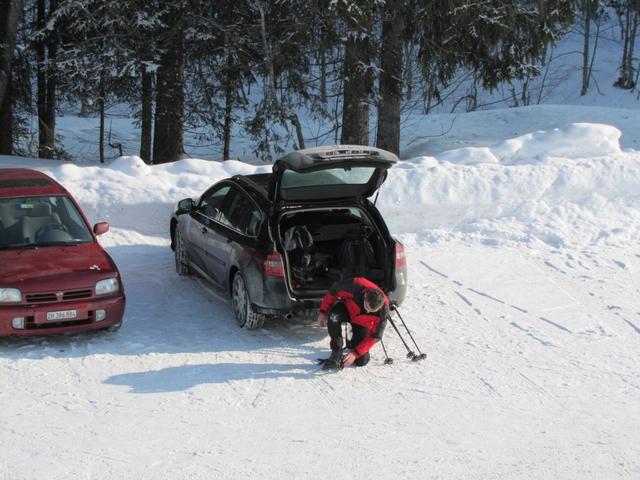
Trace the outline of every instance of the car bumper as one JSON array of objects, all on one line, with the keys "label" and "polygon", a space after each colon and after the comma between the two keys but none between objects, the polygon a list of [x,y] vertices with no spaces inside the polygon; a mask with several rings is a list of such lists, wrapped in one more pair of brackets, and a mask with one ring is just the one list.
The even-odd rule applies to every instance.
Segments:
[{"label": "car bumper", "polygon": [[[300,300],[294,300],[289,297],[285,284],[284,279],[280,277],[264,277],[261,293],[253,304],[254,309],[259,312],[268,315],[284,315],[288,313],[297,313],[318,310],[322,301],[322,296],[316,298]],[[406,279],[406,270],[397,275],[396,290],[388,292],[389,299],[400,306],[406,295],[407,284]]]},{"label": "car bumper", "polygon": [[[82,301],[49,303],[38,305],[28,305],[4,306],[0,307],[0,336],[33,336],[63,333],[75,333],[90,330],[102,329],[119,324],[122,320],[126,302],[124,293],[116,296],[112,296],[105,298]],[[74,320],[47,321],[47,313],[67,310],[76,310],[77,316]],[[24,328],[14,328],[12,321],[17,318],[23,318]],[[105,320],[97,320],[96,312],[102,309],[105,313]]]},{"label": "car bumper", "polygon": [[395,290],[388,292],[388,296],[390,300],[398,305],[402,304],[406,296],[408,282],[407,271],[406,267],[396,270],[395,275]]},{"label": "car bumper", "polygon": [[297,301],[290,298],[287,292],[284,279],[281,277],[261,276],[257,278],[260,283],[260,288],[255,289],[251,294],[253,306],[258,312],[269,315],[283,315],[287,313],[301,311],[307,309],[314,308],[315,304],[319,307],[320,302],[308,301]]}]

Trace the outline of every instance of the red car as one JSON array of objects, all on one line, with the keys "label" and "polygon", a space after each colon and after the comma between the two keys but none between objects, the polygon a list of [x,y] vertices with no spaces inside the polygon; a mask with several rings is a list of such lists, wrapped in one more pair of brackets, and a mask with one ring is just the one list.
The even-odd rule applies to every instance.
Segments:
[{"label": "red car", "polygon": [[97,223],[92,230],[78,205],[67,190],[54,180],[43,173],[26,169],[0,169],[0,336],[21,336],[68,333],[99,329],[117,329],[121,324],[125,306],[125,297],[119,272],[114,262],[96,240],[96,236],[108,232],[109,226],[106,222]]}]

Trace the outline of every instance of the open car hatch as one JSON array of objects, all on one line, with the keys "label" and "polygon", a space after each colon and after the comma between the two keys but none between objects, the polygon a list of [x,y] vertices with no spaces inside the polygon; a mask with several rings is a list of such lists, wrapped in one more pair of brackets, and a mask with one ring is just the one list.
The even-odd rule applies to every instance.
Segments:
[{"label": "open car hatch", "polygon": [[373,147],[344,145],[317,147],[292,152],[277,160],[273,166],[273,173],[269,187],[269,198],[275,204],[281,201],[293,202],[327,200],[360,197],[368,197],[374,194],[386,178],[388,168],[398,161],[398,157],[390,152]]}]

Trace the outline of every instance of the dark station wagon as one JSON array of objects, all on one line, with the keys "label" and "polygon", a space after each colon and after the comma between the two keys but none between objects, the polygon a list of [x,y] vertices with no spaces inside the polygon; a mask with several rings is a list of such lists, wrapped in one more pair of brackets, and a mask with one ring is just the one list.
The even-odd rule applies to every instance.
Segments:
[{"label": "dark station wagon", "polygon": [[401,303],[406,293],[407,271],[403,245],[392,237],[379,211],[369,199],[379,188],[387,176],[387,170],[399,160],[394,154],[372,147],[340,145],[295,151],[275,161],[271,173],[235,176],[216,183],[202,194],[196,202],[190,198],[179,201],[170,221],[171,247],[175,252],[176,271],[181,275],[197,273],[231,298],[234,313],[239,326],[250,329],[261,328],[266,318],[303,313],[308,314],[319,306],[322,296],[335,281],[351,277],[366,277],[381,286],[394,302]]}]

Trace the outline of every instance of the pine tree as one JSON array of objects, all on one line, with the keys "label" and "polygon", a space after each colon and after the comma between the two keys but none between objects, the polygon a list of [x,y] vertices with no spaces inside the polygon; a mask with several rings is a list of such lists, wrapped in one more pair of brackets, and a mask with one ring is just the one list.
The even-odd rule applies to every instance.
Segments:
[{"label": "pine tree", "polygon": [[401,0],[386,0],[382,10],[382,22],[380,62],[379,94],[376,145],[380,148],[399,154],[400,144],[400,114],[402,94],[402,81],[403,73],[402,56],[403,38],[405,23],[406,3]]},{"label": "pine tree", "polygon": [[37,31],[34,38],[37,63],[36,67],[37,73],[37,102],[39,139],[38,144],[38,157],[43,158],[54,158],[55,142],[55,127],[57,96],[57,73],[56,64],[59,40],[57,31],[51,28],[51,21],[56,14],[57,4],[56,0],[36,0],[36,22]]},{"label": "pine tree", "polygon": [[6,89],[10,82],[12,57],[16,40],[16,36],[21,8],[21,1],[17,0],[0,0],[0,105],[3,105]]},{"label": "pine tree", "polygon": [[369,145],[369,107],[373,91],[374,69],[373,65],[375,44],[373,33],[374,9],[374,0],[336,0],[333,5],[339,15],[345,40],[344,47],[343,80],[344,84],[341,143],[346,144]]},{"label": "pine tree", "polygon": [[636,79],[635,70],[633,64],[633,59],[638,26],[640,22],[640,0],[612,0],[610,4],[618,16],[620,25],[623,44],[623,49],[621,62],[619,70],[619,76],[614,85],[619,88],[631,90],[635,87]]},{"label": "pine tree", "polygon": [[153,164],[176,161],[184,155],[184,69],[185,27],[183,17],[186,11],[182,2],[176,2],[167,6],[162,19],[165,28],[161,32],[159,42],[160,56],[159,67],[157,75],[156,102],[153,153]]},{"label": "pine tree", "polygon": [[472,71],[477,82],[485,88],[494,89],[501,83],[535,77],[539,74],[539,64],[544,57],[549,45],[557,41],[564,33],[573,20],[575,12],[575,0],[526,0],[516,1],[488,0],[481,2],[466,0],[432,0],[418,9],[415,35],[420,48],[419,61],[427,85],[432,85],[433,93],[437,95],[437,84],[447,83],[461,67]]}]

